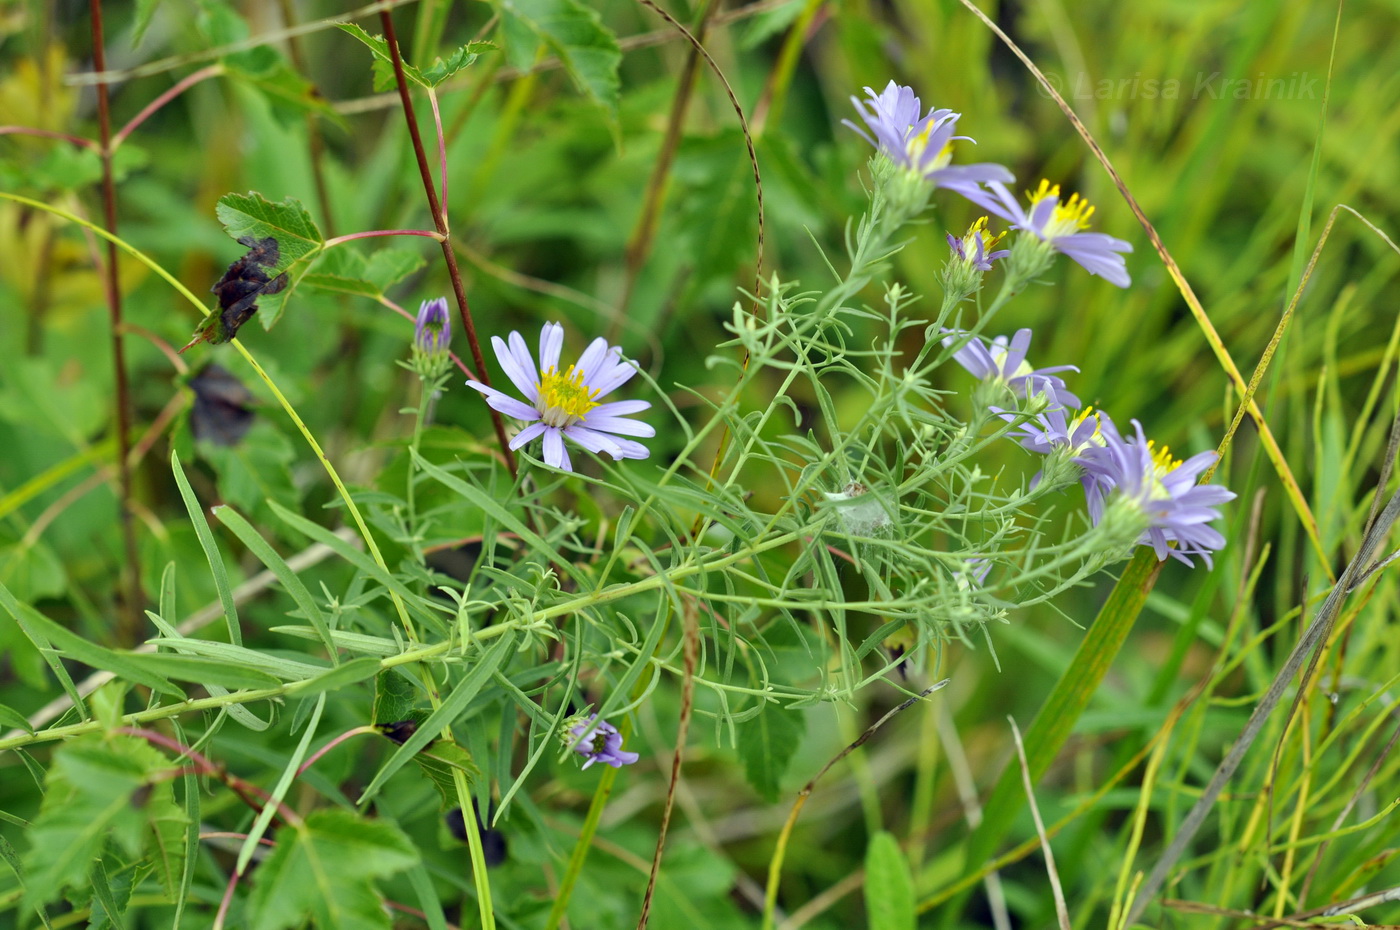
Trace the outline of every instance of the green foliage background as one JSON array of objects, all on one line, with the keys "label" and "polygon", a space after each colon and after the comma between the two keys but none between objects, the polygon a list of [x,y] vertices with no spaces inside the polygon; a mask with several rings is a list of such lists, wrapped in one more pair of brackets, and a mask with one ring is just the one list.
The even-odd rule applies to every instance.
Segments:
[{"label": "green foliage background", "polygon": [[[449,216],[473,311],[487,335],[562,320],[575,340],[606,333],[627,349],[692,425],[705,418],[701,400],[729,387],[704,361],[721,342],[739,289],[753,287],[758,226],[752,167],[724,86],[702,65],[674,147],[666,139],[690,47],[645,4],[503,0],[492,4],[416,3],[394,13],[409,59],[438,90],[448,140]],[[1333,230],[1258,396],[1318,528],[1320,559],[1247,423],[1221,472],[1240,497],[1229,511],[1231,544],[1212,573],[1169,566],[1035,795],[1048,824],[1070,817],[1052,842],[1074,926],[1115,926],[1134,871],[1150,868],[1360,537],[1395,410],[1397,252],[1380,235],[1344,214]],[[1056,83],[1125,179],[1246,377],[1262,354],[1333,204],[1347,203],[1393,238],[1400,205],[1400,55],[1395,4],[1250,3],[1043,3],[987,9]],[[1215,446],[1239,400],[1127,205],[1053,102],[979,21],[952,0],[793,0],[746,5],[660,4],[698,32],[749,117],[765,194],[763,270],[812,288],[831,283],[822,253],[841,257],[845,222],[863,209],[864,143],[839,125],[862,86],[909,82],[927,103],[959,111],[982,159],[1006,163],[1028,187],[1043,173],[1097,204],[1096,228],[1133,241],[1133,287],[1122,292],[1066,263],[1002,313],[994,330],[1035,327],[1037,361],[1080,365],[1075,391],[1186,452]],[[301,200],[324,235],[431,226],[399,105],[364,44],[328,24],[287,43],[283,26],[346,16],[340,3],[104,3],[110,66],[136,71],[112,89],[115,127],[197,68],[223,65],[142,124],[116,153],[120,234],[201,296],[239,253],[215,213],[228,191]],[[53,215],[0,199],[0,583],[85,644],[44,654],[9,613],[0,614],[0,725],[9,728],[61,693],[53,663],[77,679],[144,637],[122,630],[109,325],[94,241]],[[1012,757],[1007,714],[1027,726],[1062,676],[1110,587],[1108,578],[940,650],[950,686],[890,724],[820,781],[785,849],[778,926],[844,927],[993,926],[987,891],[966,896],[968,798],[987,791]],[[1384,571],[1348,603],[1292,727],[1277,713],[1159,907],[1144,926],[1249,926],[1226,911],[1293,916],[1400,884],[1394,838],[1396,586]],[[0,753],[0,923],[55,925],[170,926],[182,894],[185,926],[211,923],[238,841],[187,844],[189,823],[246,833],[250,814],[229,791],[205,790],[144,742],[115,735]],[[309,544],[277,508],[329,527],[343,522],[335,490],[271,393],[228,348],[193,347],[188,364],[215,357],[254,391],[258,424],[234,451],[194,444],[188,428],[189,389],[159,345],[182,346],[198,321],[187,301],[143,264],[120,263],[137,437],[154,430],[134,480],[144,587],[168,622],[189,617],[220,597],[168,459],[177,450],[197,500],[231,504],[287,558]],[[415,384],[398,366],[412,329],[373,297],[408,306],[450,290],[437,244],[418,238],[331,253],[291,295],[268,303],[241,336],[354,488],[403,487]],[[696,718],[652,917],[654,927],[759,927],[768,868],[796,789],[904,695],[874,688],[856,700],[752,717],[739,744],[711,720]],[[441,822],[437,793],[455,762],[395,774],[368,820],[347,813],[394,747],[371,736],[327,754],[284,801],[305,819],[273,833],[290,890],[323,845],[348,890],[369,888],[466,927],[478,918],[467,853]],[[649,870],[680,713],[680,684],[668,676],[637,709],[629,743],[644,761],[619,775],[567,911],[573,927],[633,926]],[[89,24],[82,6],[29,0],[0,8],[0,124],[96,137],[94,95],[72,79],[92,67]],[[543,927],[599,778],[548,751],[502,831],[510,856],[489,877],[502,926]],[[315,714],[323,737],[373,721],[373,667],[353,668],[281,707],[249,705],[266,730],[222,725],[212,753],[237,776],[272,791]],[[100,159],[58,140],[0,135],[0,189],[101,221]],[[248,689],[286,680],[304,646],[270,629],[314,622],[285,586],[241,605],[249,644],[270,658],[236,681],[235,663],[129,668],[123,675]],[[355,918],[254,881],[242,926],[383,926],[376,897],[340,900]],[[482,403],[454,379],[421,446],[431,465],[484,454],[493,441]],[[945,229],[965,229],[974,208],[940,194],[935,223],[916,228],[890,273],[935,305]],[[1053,926],[1054,901],[1042,859],[1024,852],[1000,872],[998,895],[1018,926]],[[490,712],[458,728],[466,750],[498,767],[476,785],[510,785],[512,713]],[[350,564],[332,559],[301,576],[314,596],[357,610]],[[211,521],[233,586],[264,567],[233,527]],[[139,709],[149,691],[96,696],[98,720]],[[638,218],[658,164],[666,194],[650,237]],[[855,421],[866,398],[850,389],[834,396],[838,418]],[[982,467],[1025,469],[1025,456],[1007,442]],[[1036,834],[1021,808],[998,853]],[[741,400],[766,409],[775,383],[760,377]],[[395,568],[406,553],[383,522],[374,526]],[[1400,922],[1392,902],[1356,911],[1372,923]],[[661,434],[651,445],[663,466],[685,437]],[[783,489],[756,487],[755,506],[777,507]],[[581,520],[616,519],[575,494]],[[447,486],[424,484],[425,508],[449,499]],[[418,96],[419,125],[431,140],[430,109]],[[797,398],[803,418],[816,416],[816,395]]]}]

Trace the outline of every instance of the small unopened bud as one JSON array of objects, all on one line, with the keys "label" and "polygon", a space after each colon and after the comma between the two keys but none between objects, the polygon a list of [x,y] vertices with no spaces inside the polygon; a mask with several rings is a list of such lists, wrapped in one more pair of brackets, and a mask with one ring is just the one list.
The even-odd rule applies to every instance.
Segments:
[{"label": "small unopened bud", "polygon": [[426,355],[435,355],[446,352],[451,336],[451,327],[446,298],[438,298],[433,300],[422,302],[416,318],[414,344],[416,350]]},{"label": "small unopened bud", "polygon": [[445,297],[422,302],[416,318],[411,369],[417,372],[422,379],[431,380],[441,377],[450,365],[448,346],[451,336],[450,318]]}]

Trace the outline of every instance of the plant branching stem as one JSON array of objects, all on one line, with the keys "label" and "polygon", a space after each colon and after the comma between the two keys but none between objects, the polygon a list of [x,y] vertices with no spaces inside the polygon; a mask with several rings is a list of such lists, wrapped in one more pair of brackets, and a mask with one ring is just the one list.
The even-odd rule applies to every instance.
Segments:
[{"label": "plant branching stem", "polygon": [[[416,119],[391,14],[388,10],[381,10],[379,14],[390,53],[399,95],[430,210],[438,233],[443,237],[440,244],[452,284],[454,295],[476,369],[482,384],[490,386],[490,381],[454,251],[445,214],[446,205],[440,202]],[[512,476],[517,475],[517,464],[509,443],[501,415],[492,408],[488,408],[494,430],[505,462]]]},{"label": "plant branching stem", "polygon": [[[141,590],[139,556],[134,529],[131,470],[129,461],[132,408],[124,351],[123,316],[118,269],[118,249],[109,238],[105,270],[105,287],[110,319],[116,410],[117,466],[120,496],[119,513],[124,552],[123,581],[123,640],[134,641],[140,637],[143,621],[144,598]],[[112,164],[112,142],[108,87],[105,81],[97,84],[97,102],[101,147],[104,224],[113,235],[117,234],[116,195]],[[101,0],[89,0],[94,66],[99,72],[106,71]]]}]

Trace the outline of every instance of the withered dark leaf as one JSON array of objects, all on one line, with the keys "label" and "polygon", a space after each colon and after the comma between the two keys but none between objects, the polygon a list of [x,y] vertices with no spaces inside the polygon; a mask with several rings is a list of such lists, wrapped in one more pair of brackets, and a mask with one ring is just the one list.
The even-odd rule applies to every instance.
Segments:
[{"label": "withered dark leaf", "polygon": [[[478,833],[482,844],[485,861],[488,867],[496,867],[506,860],[508,853],[508,840],[502,831],[486,826],[480,815],[477,801],[473,799],[473,807]],[[467,842],[465,823],[462,808],[457,807],[450,810],[445,816],[445,824],[450,834],[460,842]],[[495,805],[493,801],[490,808],[494,812]]]},{"label": "withered dark leaf", "polygon": [[376,725],[382,734],[392,741],[400,745],[404,744],[417,730],[420,723],[416,720],[409,719],[400,721],[381,723]]},{"label": "withered dark leaf", "polygon": [[190,417],[191,430],[196,441],[206,441],[225,446],[236,446],[251,428],[255,415],[251,405],[253,398],[251,391],[229,371],[213,362],[203,367],[188,383],[196,395]]},{"label": "withered dark leaf", "polygon": [[224,274],[211,290],[217,297],[220,309],[217,314],[211,314],[197,329],[192,339],[180,352],[200,342],[207,341],[214,345],[234,339],[239,330],[257,311],[256,302],[260,296],[276,294],[287,286],[288,278],[285,272],[274,277],[271,273],[280,260],[280,248],[275,237],[258,239],[252,236],[238,238],[240,244],[248,248],[248,252],[229,266]]}]

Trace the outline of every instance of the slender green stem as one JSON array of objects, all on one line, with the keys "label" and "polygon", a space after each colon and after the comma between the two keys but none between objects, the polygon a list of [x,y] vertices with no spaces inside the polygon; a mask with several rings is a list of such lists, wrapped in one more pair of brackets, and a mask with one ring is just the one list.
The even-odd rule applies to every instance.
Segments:
[{"label": "slender green stem", "polygon": [[407,473],[406,496],[406,505],[407,517],[406,526],[408,542],[417,562],[422,563],[424,559],[421,536],[419,532],[416,507],[417,455],[420,449],[421,438],[427,409],[433,395],[433,388],[427,380],[420,380],[420,399],[415,411],[415,420],[410,445],[410,452]]},{"label": "slender green stem", "polygon": [[[565,916],[567,906],[589,851],[602,814],[610,795],[619,770],[607,766],[600,777],[583,824],[558,889],[544,930],[557,930]],[[631,721],[625,721],[621,730],[625,739]]]}]

